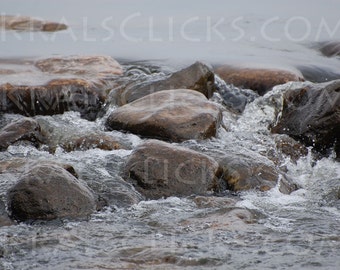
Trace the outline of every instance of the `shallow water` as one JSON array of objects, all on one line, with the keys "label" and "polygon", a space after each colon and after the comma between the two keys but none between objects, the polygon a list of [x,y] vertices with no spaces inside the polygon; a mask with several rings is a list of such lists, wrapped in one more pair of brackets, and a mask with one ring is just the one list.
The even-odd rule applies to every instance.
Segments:
[{"label": "shallow water", "polygon": [[[266,192],[251,191],[235,194],[227,192],[216,197],[169,198],[156,201],[145,201],[126,207],[127,202],[111,198],[109,207],[104,211],[93,214],[88,221],[58,221],[47,223],[24,224],[0,228],[0,269],[333,269],[340,269],[340,202],[338,198],[340,175],[340,165],[330,157],[315,161],[311,154],[294,162],[283,158],[277,166],[285,166],[289,177],[302,188],[289,195],[280,194],[278,187]],[[323,57],[312,47],[316,42],[335,39],[340,33],[338,10],[340,6],[338,1],[285,1],[272,7],[272,1],[170,1],[167,7],[160,1],[80,1],[57,1],[18,1],[2,0],[0,13],[30,15],[65,22],[71,26],[71,30],[58,33],[33,33],[1,32],[0,58],[30,58],[74,54],[104,54],[120,58],[131,79],[162,76],[180,65],[202,59],[210,63],[228,63],[265,65],[293,68],[299,65],[316,65],[336,70],[340,67],[340,59]],[[296,84],[289,83],[247,105],[241,116],[225,114],[224,124],[228,131],[221,127],[216,138],[202,142],[190,141],[179,144],[206,153],[222,153],[233,151],[259,159],[269,153],[277,154],[276,143],[268,128],[280,107],[281,93]],[[132,150],[105,151],[96,149],[66,153],[59,147],[53,155],[43,148],[39,150],[29,146],[11,146],[7,151],[0,153],[0,161],[23,157],[37,160],[53,160],[71,164],[90,187],[99,192],[115,189],[123,193],[130,189],[120,177],[120,168]],[[63,115],[47,116],[36,116],[40,123],[45,122],[53,127],[55,136],[61,136],[77,127],[84,131],[103,130],[105,116],[92,123],[79,117],[78,113],[68,112]],[[4,200],[6,191],[16,180],[15,174],[3,174],[0,184],[0,197]],[[116,132],[115,135],[123,137],[132,148],[143,142],[138,136]],[[221,36],[216,31],[207,36],[207,24],[218,21],[223,20],[218,26]],[[0,126],[21,117],[17,115],[5,114],[0,116]],[[323,18],[334,34],[324,30],[318,36],[318,28]],[[260,31],[267,22],[266,37]],[[268,40],[268,36],[281,39],[280,41]],[[213,99],[221,103],[221,98],[215,95]],[[188,21],[186,28],[181,33],[181,28]],[[307,34],[309,22],[312,31]],[[109,39],[110,29],[115,31]],[[239,36],[244,29],[244,36]]]}]

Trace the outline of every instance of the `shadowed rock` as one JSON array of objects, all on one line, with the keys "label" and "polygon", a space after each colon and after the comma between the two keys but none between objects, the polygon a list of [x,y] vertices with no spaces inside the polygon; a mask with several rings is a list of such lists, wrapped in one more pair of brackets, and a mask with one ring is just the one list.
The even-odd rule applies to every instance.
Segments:
[{"label": "shadowed rock", "polygon": [[340,42],[338,41],[332,41],[328,42],[324,42],[318,45],[320,46],[319,49],[322,54],[328,57],[331,57],[340,56]]},{"label": "shadowed rock", "polygon": [[21,221],[42,219],[40,220],[49,220],[57,218],[85,218],[96,210],[96,201],[95,197],[86,184],[76,178],[66,170],[56,165],[48,164],[44,165],[37,165],[32,168],[23,175],[16,185],[11,188],[8,192],[7,201],[9,211],[12,218]]},{"label": "shadowed rock", "polygon": [[149,81],[130,85],[120,91],[116,92],[116,103],[119,105],[123,105],[134,101],[145,96],[159,91],[173,89],[189,89],[197,91],[203,94],[208,98],[212,96],[215,90],[214,81],[214,74],[210,68],[204,64],[199,62],[197,62],[192,65],[174,73],[169,77],[164,79],[160,79],[155,81]]},{"label": "shadowed rock", "polygon": [[204,95],[196,91],[183,89],[178,89],[174,90],[167,90],[148,95],[129,104],[127,104],[113,111],[107,120],[106,127],[110,130],[124,130],[147,137],[156,138],[177,142],[192,139],[207,139],[215,135],[221,120],[221,113],[219,107],[215,104],[208,101]]},{"label": "shadowed rock", "polygon": [[237,68],[229,66],[222,66],[215,69],[216,74],[217,74],[226,82],[242,88],[251,89],[258,93],[259,95],[263,95],[277,85],[284,84],[290,81],[305,81],[301,74],[294,73],[290,71],[284,70],[272,69],[250,68]]},{"label": "shadowed rock", "polygon": [[41,31],[52,32],[59,31],[67,29],[67,25],[61,23],[45,21],[38,19],[26,16],[1,15],[0,18],[0,28],[3,28],[7,30],[30,31]]},{"label": "shadowed rock", "polygon": [[203,194],[213,190],[220,190],[220,185],[219,180],[220,172],[218,163],[211,158],[203,154],[185,148],[172,145],[167,143],[154,140],[150,140],[137,147],[128,159],[123,169],[123,178],[134,185],[136,189],[148,199],[158,199],[163,197],[176,196],[185,196],[193,194]]},{"label": "shadowed rock", "polygon": [[36,120],[29,118],[24,118],[9,124],[0,130],[0,151],[4,151],[11,145],[18,142],[22,141],[29,142],[36,146],[39,146],[39,144],[44,142],[44,137],[42,133],[41,134],[41,129],[39,124]]},{"label": "shadowed rock", "polygon": [[288,90],[283,96],[283,104],[282,115],[276,125],[272,128],[272,132],[286,134],[302,142],[308,146],[314,146],[314,149],[325,155],[331,147],[335,147],[338,159],[340,155],[339,147],[340,137],[340,80],[327,83],[317,84],[309,84],[293,89]]}]

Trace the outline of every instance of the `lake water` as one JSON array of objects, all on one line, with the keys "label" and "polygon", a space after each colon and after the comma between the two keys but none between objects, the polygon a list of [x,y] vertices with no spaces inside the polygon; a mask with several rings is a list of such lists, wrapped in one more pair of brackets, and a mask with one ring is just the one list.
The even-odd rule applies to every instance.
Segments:
[{"label": "lake water", "polygon": [[[340,165],[330,157],[315,161],[309,155],[294,163],[286,159],[287,175],[302,187],[289,195],[283,195],[276,188],[267,192],[248,191],[237,195],[231,193],[199,205],[193,198],[171,198],[155,201],[145,201],[128,208],[112,205],[103,212],[95,213],[89,221],[66,221],[49,224],[20,225],[0,228],[0,269],[331,269],[340,269],[340,203],[337,197],[340,180]],[[150,0],[52,1],[0,0],[0,14],[27,15],[65,23],[71,27],[67,31],[53,33],[1,31],[0,58],[33,58],[57,55],[92,54],[110,55],[122,62],[141,61],[147,70],[149,65],[158,65],[160,71],[169,67],[173,69],[200,60],[213,64],[223,63],[240,65],[280,67],[294,69],[299,66],[315,66],[336,72],[340,70],[340,59],[323,57],[314,47],[320,42],[339,39],[340,35],[340,2],[336,0],[271,1],[267,0],[155,1]],[[275,108],[269,101],[274,95],[293,85],[285,85],[248,105],[244,113],[233,121],[229,133],[219,129],[217,138],[203,142],[188,141],[181,144],[194,149],[227,151],[232,146],[256,157],[266,151],[275,150],[275,142],[267,128],[268,123],[273,120]],[[66,153],[60,150],[53,155],[29,146],[11,146],[7,151],[0,153],[0,160],[22,157],[46,160],[55,160],[72,164],[82,178],[91,186],[117,181],[121,167],[131,150],[102,151],[98,149]],[[76,127],[91,131],[103,129],[103,119],[92,122],[81,119],[77,113],[69,112],[62,115],[37,117],[52,123],[61,133]],[[1,175],[0,196],[4,199],[6,191],[13,183],[13,175]],[[21,116],[6,114],[1,116],[1,126]],[[129,134],[125,139],[132,145],[136,146],[144,140]]]}]

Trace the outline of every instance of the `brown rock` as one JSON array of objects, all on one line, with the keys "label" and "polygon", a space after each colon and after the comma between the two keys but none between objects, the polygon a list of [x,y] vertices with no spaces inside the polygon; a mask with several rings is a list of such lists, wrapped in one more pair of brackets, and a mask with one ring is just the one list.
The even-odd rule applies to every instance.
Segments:
[{"label": "brown rock", "polygon": [[212,96],[215,90],[214,81],[214,74],[210,68],[204,64],[199,62],[197,62],[192,65],[174,73],[170,77],[154,81],[149,81],[130,85],[121,91],[117,92],[118,96],[116,101],[118,105],[123,105],[134,101],[147,95],[164,90],[175,89],[189,89],[197,91],[203,94],[208,98]]},{"label": "brown rock", "polygon": [[126,162],[123,171],[123,178],[134,185],[137,190],[147,198],[152,199],[158,199],[163,197],[176,196],[187,196],[193,194],[204,194],[212,190],[219,190],[220,186],[219,180],[220,172],[218,163],[206,155],[181,147],[175,146],[167,143],[154,140],[150,140],[137,147]]},{"label": "brown rock", "polygon": [[302,144],[292,138],[287,136],[288,135],[283,135],[275,137],[276,146],[280,153],[282,153],[287,156],[294,162],[296,162],[299,158],[307,155],[308,153],[308,149]]},{"label": "brown rock", "polygon": [[49,22],[37,19],[31,17],[23,16],[1,15],[0,18],[0,28],[3,28],[7,30],[29,31],[58,31],[67,29],[67,26],[65,24],[53,22]]},{"label": "brown rock", "polygon": [[204,95],[196,91],[183,89],[178,89],[174,90],[166,90],[151,94],[119,108],[112,112],[106,123],[106,127],[110,130],[124,130],[147,137],[156,138],[177,142],[192,139],[206,139],[215,135],[221,120],[221,111],[217,105],[207,100]]},{"label": "brown rock", "polygon": [[38,165],[32,168],[22,176],[18,183],[8,191],[7,202],[9,211],[12,218],[21,221],[42,219],[43,220],[49,220],[57,218],[81,218],[86,217],[96,210],[96,200],[94,195],[84,183],[76,178],[64,169],[58,166],[49,164],[50,165]]},{"label": "brown rock", "polygon": [[305,81],[301,74],[294,73],[290,71],[284,70],[272,69],[250,68],[237,68],[229,66],[222,66],[215,70],[216,74],[220,76],[225,82],[235,85],[235,86],[253,90],[257,92],[258,94],[263,95],[277,85],[284,84],[290,81]]},{"label": "brown rock", "polygon": [[20,141],[27,141],[35,145],[35,146],[39,146],[39,144],[44,142],[44,139],[40,126],[36,120],[29,118],[24,118],[9,124],[0,130],[0,151],[4,151],[11,145]]}]

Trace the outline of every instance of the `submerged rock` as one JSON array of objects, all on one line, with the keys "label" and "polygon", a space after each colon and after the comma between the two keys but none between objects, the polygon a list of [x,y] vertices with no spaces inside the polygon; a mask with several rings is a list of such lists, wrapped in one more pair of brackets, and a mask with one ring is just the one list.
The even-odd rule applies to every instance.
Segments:
[{"label": "submerged rock", "polygon": [[0,18],[0,28],[3,28],[7,30],[30,31],[41,31],[52,32],[59,31],[67,29],[67,25],[61,23],[45,21],[38,19],[26,16],[1,15]]},{"label": "submerged rock", "polygon": [[155,81],[149,81],[141,83],[133,84],[128,86],[117,93],[116,102],[119,105],[123,105],[134,101],[147,95],[164,90],[175,89],[189,89],[197,91],[203,94],[208,98],[212,96],[215,90],[214,81],[214,74],[210,68],[204,64],[199,62],[197,62],[192,65],[174,73],[170,77],[163,79],[159,79]]},{"label": "submerged rock", "polygon": [[282,115],[275,126],[272,128],[272,132],[277,133],[287,134],[295,139],[299,140],[307,146],[313,146],[313,148],[323,154],[327,154],[330,148],[335,147],[337,157],[340,157],[340,149],[339,145],[340,139],[340,119],[339,115],[340,101],[340,80],[327,83],[317,84],[310,84],[286,91],[283,96],[283,104]]},{"label": "submerged rock", "polygon": [[332,68],[326,66],[318,65],[311,65],[303,66],[305,65],[301,65],[297,66],[297,68],[302,74],[306,81],[308,81],[316,83],[326,82],[334,80],[340,79],[340,73],[338,69]]},{"label": "submerged rock", "polygon": [[148,199],[158,199],[163,197],[176,196],[187,196],[193,194],[205,194],[209,191],[217,190],[221,189],[219,180],[220,172],[218,163],[211,158],[203,154],[185,148],[172,145],[167,143],[154,140],[150,140],[137,147],[128,159],[123,169],[123,178],[134,185],[136,189]]},{"label": "submerged rock", "polygon": [[207,139],[215,135],[221,120],[221,111],[217,104],[208,101],[204,95],[196,91],[183,89],[177,89],[175,90],[166,90],[151,94],[119,108],[112,112],[106,123],[106,127],[110,130],[124,130],[147,137],[167,140],[175,142],[179,142],[191,139]]},{"label": "submerged rock", "polygon": [[329,42],[324,42],[320,44],[319,45],[319,49],[322,54],[328,57],[331,57],[340,56],[340,42],[338,41],[331,41]]},{"label": "submerged rock", "polygon": [[242,88],[251,89],[258,93],[259,95],[263,95],[277,85],[284,84],[290,81],[305,81],[301,74],[294,73],[290,71],[285,70],[273,69],[249,68],[237,68],[229,66],[222,66],[217,68],[216,68],[215,72],[226,82]]},{"label": "submerged rock", "polygon": [[95,197],[91,190],[80,180],[76,178],[62,167],[50,164],[37,165],[29,169],[13,187],[8,192],[7,199],[8,209],[12,218],[19,221],[36,220],[49,220],[59,218],[85,218],[96,210],[97,204]]},{"label": "submerged rock", "polygon": [[22,142],[30,142],[35,146],[39,146],[39,144],[44,142],[44,136],[41,131],[40,125],[36,120],[29,118],[24,118],[9,124],[0,130],[0,151],[4,151],[11,145],[15,143]]},{"label": "submerged rock", "polygon": [[[0,83],[0,111],[8,113],[19,113],[27,116],[60,114],[70,110],[80,112],[81,116],[90,120],[94,120],[100,110],[106,99],[108,90],[114,85],[115,76],[120,75],[122,71],[118,63],[113,58],[102,56],[84,56],[82,57],[50,58],[37,61],[34,68],[31,64],[26,64],[26,69],[16,71],[19,63],[10,63],[14,68],[14,74],[9,74],[1,78]],[[28,77],[27,82],[23,81],[19,83],[15,80],[18,74],[22,77]]]}]

